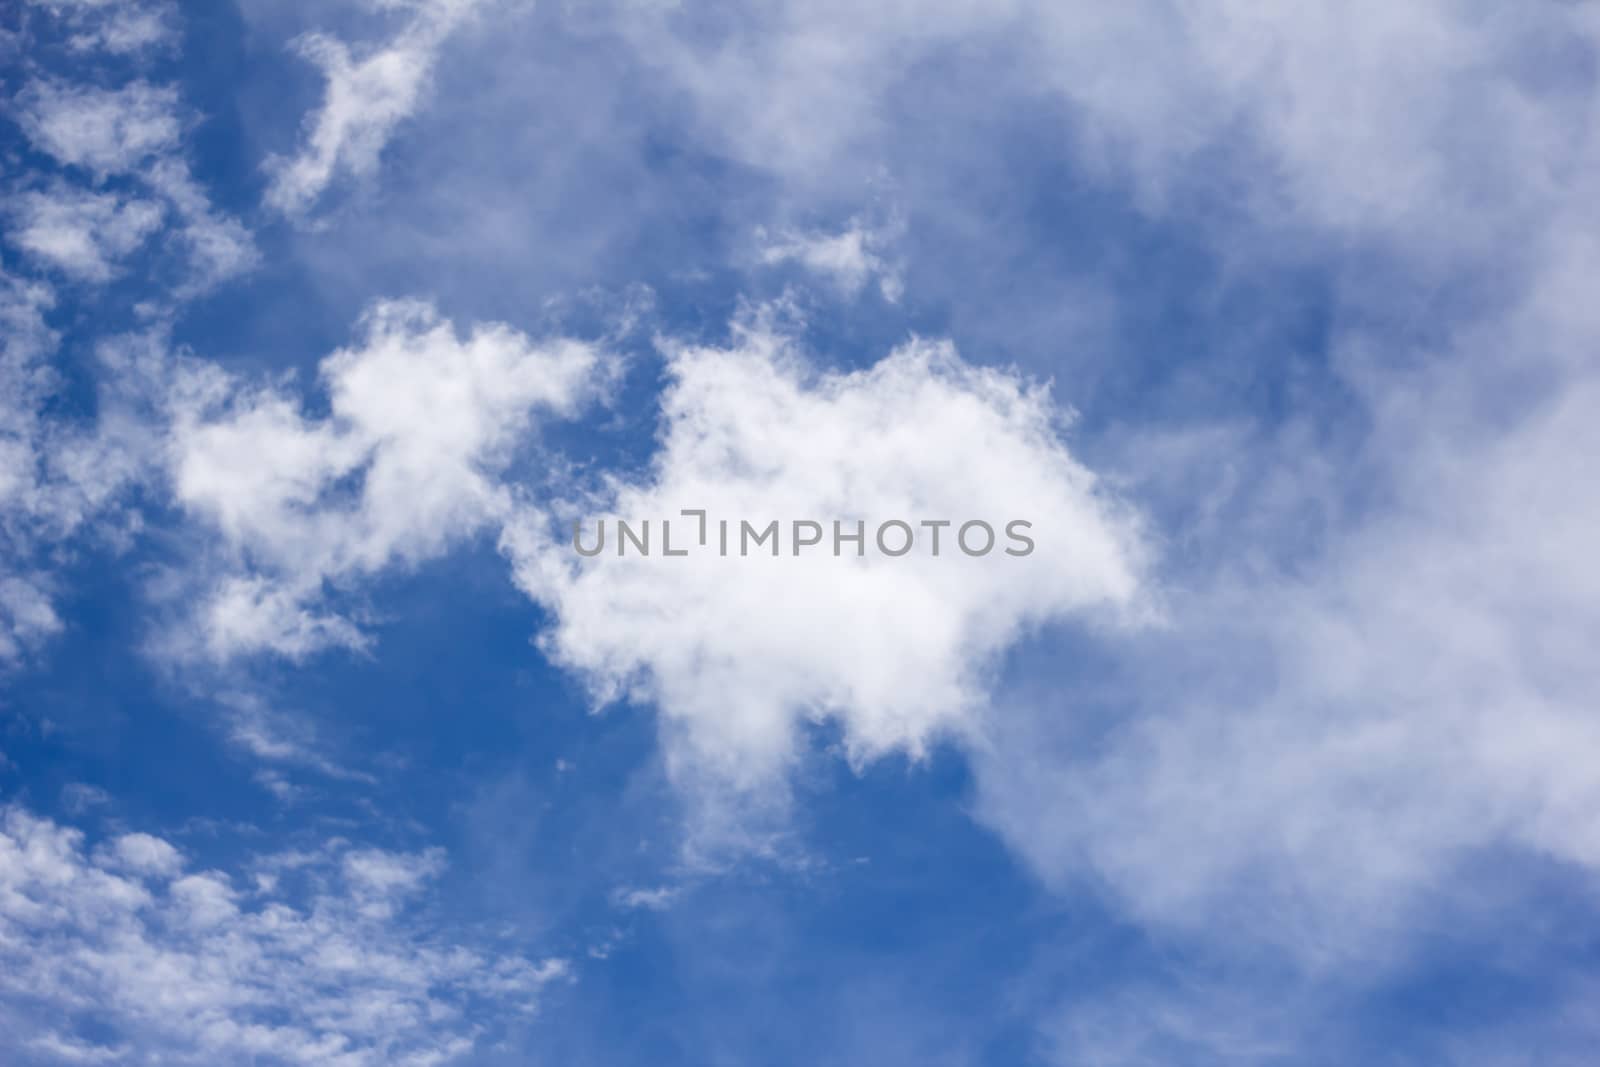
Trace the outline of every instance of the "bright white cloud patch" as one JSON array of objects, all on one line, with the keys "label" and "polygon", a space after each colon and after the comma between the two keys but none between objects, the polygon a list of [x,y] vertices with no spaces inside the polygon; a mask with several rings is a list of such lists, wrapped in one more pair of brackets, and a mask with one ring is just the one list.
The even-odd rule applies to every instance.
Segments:
[{"label": "bright white cloud patch", "polygon": [[81,167],[98,176],[133,172],[150,159],[176,150],[183,130],[177,116],[178,101],[175,90],[138,80],[115,90],[50,81],[33,82],[21,95],[23,126],[33,144],[65,165]]},{"label": "bright white cloud patch", "polygon": [[[657,555],[617,557],[614,538],[603,554],[583,561],[570,543],[570,524],[552,545],[538,521],[511,530],[505,542],[521,585],[558,615],[543,647],[558,661],[585,674],[602,699],[629,693],[655,700],[689,756],[724,779],[751,784],[782,769],[800,719],[836,718],[853,753],[865,758],[897,747],[917,751],[935,734],[973,729],[985,704],[983,677],[993,658],[1030,626],[1071,615],[1107,616],[1137,603],[1141,554],[1135,527],[1061,445],[1050,395],[1008,373],[965,365],[947,343],[910,342],[867,370],[849,374],[816,373],[787,340],[758,324],[741,329],[731,349],[684,347],[671,349],[660,452],[645,480],[612,484],[588,506],[589,543],[595,518],[653,521]],[[707,509],[710,521],[780,522],[781,554],[719,555],[717,531],[709,531],[710,546],[681,559],[660,557],[661,519],[670,519],[678,547],[696,538],[696,520],[679,516],[681,508]],[[937,558],[927,528],[906,556],[833,554],[833,521],[865,521],[870,542],[880,522],[948,521]],[[990,522],[1000,541],[986,557],[969,557],[956,547],[957,527],[970,519]],[[1006,555],[1005,525],[1025,519],[1038,548],[1026,558]],[[791,522],[815,520],[826,530],[823,545],[792,554]]]},{"label": "bright white cloud patch", "polygon": [[112,868],[123,868],[136,874],[169,877],[175,875],[183,866],[182,854],[166,841],[148,834],[135,832],[121,835],[109,843],[108,848],[97,859],[100,865]]},{"label": "bright white cloud patch", "polygon": [[416,110],[426,87],[440,45],[479,0],[424,0],[413,7],[409,21],[391,41],[358,56],[344,42],[320,33],[308,34],[296,43],[301,54],[321,69],[327,81],[321,109],[306,119],[306,142],[297,156],[272,161],[273,180],[265,198],[268,205],[291,216],[306,211],[340,171],[359,177],[372,174],[395,127]]},{"label": "bright white cloud patch", "polygon": [[[105,281],[112,275],[114,261],[165,226],[169,247],[179,252],[183,273],[168,295],[182,302],[254,267],[258,255],[248,230],[238,220],[217,210],[194,177],[180,147],[185,126],[176,89],[135,80],[115,90],[43,80],[30,83],[21,95],[21,125],[34,146],[57,161],[79,180],[87,177],[97,188],[83,190],[58,181],[48,194],[32,190],[14,195],[6,205],[18,231],[12,236],[19,246],[58,268],[89,281]],[[111,176],[129,177],[143,195],[116,194],[98,189]]]},{"label": "bright white cloud patch", "polygon": [[30,192],[17,197],[7,206],[14,223],[11,240],[37,260],[83,281],[104,282],[113,278],[116,262],[136,249],[162,224],[161,206],[148,200],[126,198],[110,193],[95,193],[58,185],[45,192]]},{"label": "bright white cloud patch", "polygon": [[0,991],[13,1008],[0,1042],[6,1057],[91,1062],[251,1063],[351,1067],[443,1064],[470,1053],[491,1016],[516,1017],[533,1011],[541,987],[567,972],[563,960],[534,961],[444,939],[414,913],[443,864],[442,855],[346,849],[335,841],[314,852],[261,857],[248,865],[249,879],[192,867],[178,848],[155,836],[132,832],[87,850],[83,833],[15,807],[0,809]]},{"label": "bright white cloud patch", "polygon": [[294,657],[330,644],[357,645],[363,638],[352,622],[320,609],[325,584],[431,558],[510,512],[513,494],[498,477],[540,415],[571,415],[602,378],[602,354],[594,346],[566,339],[538,343],[504,325],[477,326],[465,338],[423,303],[381,302],[368,311],[358,344],[330,355],[320,366],[331,412],[324,418],[306,417],[297,398],[279,386],[249,387],[204,364],[183,367],[171,398],[170,476],[177,503],[215,529],[230,560],[207,594],[187,650],[220,659],[237,653],[268,649]]}]

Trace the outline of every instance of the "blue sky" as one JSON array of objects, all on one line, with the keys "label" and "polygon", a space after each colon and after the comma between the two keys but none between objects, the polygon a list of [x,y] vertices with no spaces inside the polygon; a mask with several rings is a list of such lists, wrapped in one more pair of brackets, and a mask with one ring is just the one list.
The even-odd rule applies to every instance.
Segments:
[{"label": "blue sky", "polygon": [[[340,0],[336,3],[25,0],[0,26],[0,1062],[32,1064],[948,1064],[952,1065],[1581,1064],[1598,1044],[1600,820],[1597,424],[1596,18],[1590,5],[1127,3],[528,3],[521,0]],[[580,558],[567,540],[574,522],[676,518],[683,507],[748,520],[1029,519],[1038,547],[1029,557],[830,555]]]}]

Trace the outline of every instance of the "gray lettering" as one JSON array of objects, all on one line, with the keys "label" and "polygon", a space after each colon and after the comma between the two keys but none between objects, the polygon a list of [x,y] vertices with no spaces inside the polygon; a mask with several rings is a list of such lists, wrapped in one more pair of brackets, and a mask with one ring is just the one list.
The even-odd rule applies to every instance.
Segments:
[{"label": "gray lettering", "polygon": [[[755,536],[755,543],[758,548],[770,537],[772,544],[771,554],[776,558],[779,550],[779,522],[775,519],[770,522],[759,535]],[[741,556],[747,556],[749,552],[749,538],[756,532],[754,527],[746,520],[741,520],[740,540],[741,548]]]},{"label": "gray lettering", "polygon": [[704,547],[707,542],[707,511],[704,509],[682,509],[680,514],[684,516],[697,516],[699,520],[699,544]]},{"label": "gray lettering", "polygon": [[[883,523],[877,528],[876,541],[879,551],[887,556],[894,557],[902,556],[910,551],[914,543],[915,535],[909,524],[900,520],[890,520]],[[898,551],[891,551],[885,543],[884,532],[891,527],[897,527],[904,531],[904,543]]]},{"label": "gray lettering", "polygon": [[662,542],[662,554],[669,557],[678,556],[684,556],[688,555],[688,549],[682,549],[674,550],[670,544],[670,520],[663,519],[662,526],[663,533]]},{"label": "gray lettering", "polygon": [[643,520],[641,524],[642,530],[642,539],[634,533],[625,520],[617,519],[618,537],[618,557],[624,556],[627,541],[632,541],[639,553],[644,556],[649,556],[649,520]]},{"label": "gray lettering", "polygon": [[856,524],[857,532],[852,535],[841,534],[841,523],[838,519],[833,522],[833,554],[837,557],[841,555],[841,542],[852,541],[857,545],[857,556],[863,556],[865,540],[864,521],[858,520]]},{"label": "gray lettering", "polygon": [[[972,520],[962,525],[958,532],[958,542],[963,552],[969,556],[985,556],[995,545],[995,533],[993,529],[988,523],[981,520]],[[973,551],[967,544],[967,531],[975,526],[984,529],[988,539],[980,551]]]},{"label": "gray lettering", "polygon": [[1026,545],[1021,551],[1009,547],[1005,550],[1008,555],[1021,557],[1029,555],[1035,550],[1035,544],[1032,538],[1014,531],[1017,527],[1032,529],[1032,522],[1025,520],[1013,520],[1006,525],[1007,536],[1013,540]]},{"label": "gray lettering", "polygon": [[[792,525],[793,555],[799,556],[802,547],[817,545],[822,541],[823,533],[823,528],[820,523],[810,520],[795,520]],[[801,533],[802,526],[814,531],[814,536],[802,540]]]},{"label": "gray lettering", "polygon": [[605,539],[605,519],[597,519],[597,542],[593,550],[586,550],[580,543],[581,520],[575,520],[574,524],[573,545],[579,554],[586,557],[592,557],[597,555],[603,550]]}]

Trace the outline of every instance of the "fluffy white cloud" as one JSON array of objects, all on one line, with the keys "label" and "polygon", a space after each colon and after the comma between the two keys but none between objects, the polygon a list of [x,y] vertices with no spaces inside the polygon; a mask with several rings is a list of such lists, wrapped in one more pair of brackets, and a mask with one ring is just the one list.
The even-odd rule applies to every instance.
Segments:
[{"label": "fluffy white cloud", "polygon": [[[1065,450],[1049,393],[1008,373],[967,365],[948,344],[912,341],[867,370],[848,374],[817,372],[788,338],[760,321],[740,325],[732,348],[671,347],[660,449],[646,478],[611,482],[581,506],[588,545],[602,516],[611,530],[607,551],[586,560],[573,549],[569,513],[554,542],[538,518],[509,530],[504,542],[523,588],[554,610],[557,621],[542,645],[557,661],[584,674],[602,700],[629,694],[659,703],[676,755],[728,782],[745,787],[782,773],[801,720],[835,719],[851,752],[862,759],[899,747],[918,752],[935,735],[971,732],[986,712],[984,679],[996,656],[1030,627],[1069,616],[1108,619],[1139,609],[1142,549],[1135,524]],[[718,522],[727,519],[737,547],[743,519],[760,528],[777,519],[782,554],[720,555]],[[880,523],[893,519],[913,525],[917,545],[907,556],[887,557],[872,543]],[[617,557],[616,519],[654,526],[654,555]],[[999,539],[991,554],[971,558],[957,547],[958,528],[970,519],[990,522]],[[664,518],[678,549],[698,538],[698,519],[679,515],[685,507],[708,511],[708,545],[681,559],[661,556]],[[834,521],[853,532],[857,519],[866,522],[867,555],[833,554]],[[1025,558],[1007,555],[1006,525],[1028,520],[1037,549]],[[793,521],[819,522],[823,544],[793,553]],[[926,520],[945,521],[937,557]],[[896,551],[904,533],[891,528],[887,544]],[[983,539],[974,527],[968,539],[975,550]]]},{"label": "fluffy white cloud", "polygon": [[86,170],[97,186],[111,176],[128,176],[146,195],[137,197],[71,188],[59,181],[49,195],[31,191],[13,196],[8,209],[19,221],[18,245],[88,280],[105,281],[111,274],[110,263],[166,223],[171,246],[181,251],[184,276],[162,299],[186,300],[254,267],[258,256],[249,232],[238,220],[218,211],[195,179],[180,150],[184,126],[176,90],[136,80],[115,90],[43,80],[30,83],[21,95],[20,121],[32,144],[67,167]]},{"label": "fluffy white cloud", "polygon": [[357,57],[343,41],[315,32],[297,40],[298,52],[321,69],[327,82],[320,110],[306,119],[306,143],[295,157],[274,159],[269,166],[274,177],[265,198],[268,205],[291,216],[307,211],[340,171],[360,178],[375,171],[381,153],[397,125],[415,111],[426,88],[438,49],[451,31],[477,6],[480,0],[425,0],[409,5],[381,4],[377,6],[409,8],[407,23],[390,41]]},{"label": "fluffy white cloud", "polygon": [[103,867],[130,871],[137,875],[161,877],[173,877],[185,866],[181,853],[168,842],[148,834],[135,832],[121,835],[111,841],[103,853],[97,856],[97,862]]},{"label": "fluffy white cloud", "polygon": [[[706,29],[669,8],[629,5],[621,28],[643,60],[694,101],[702,139],[783,181],[796,199],[840,193],[895,158],[897,116],[942,120],[918,92],[955,50],[992,48],[1006,68],[956,120],[1051,99],[1082,168],[1212,255],[1220,274],[1258,277],[1287,263],[1314,265],[1328,293],[1332,396],[1296,396],[1287,425],[1213,425],[1203,410],[1132,426],[1119,472],[1138,479],[1137,499],[1165,498],[1169,626],[1095,647],[1104,663],[1029,663],[1035,677],[1010,679],[974,748],[984,817],[1056,887],[1099,886],[1117,906],[1197,956],[1264,953],[1285,973],[1319,984],[1303,1017],[1234,1029],[1215,1016],[1234,1007],[1186,988],[1133,996],[1062,1031],[1063,1063],[1301,1059],[1328,986],[1371,978],[1375,962],[1405,958],[1465,895],[1517,897],[1529,853],[1587,880],[1596,866],[1600,778],[1583,755],[1595,750],[1595,558],[1600,499],[1585,462],[1598,446],[1584,411],[1600,382],[1600,319],[1588,294],[1596,266],[1594,62],[1600,31],[1592,10],[1567,4],[1487,10],[1463,3],[968,4],[858,5],[824,2],[777,6]],[[911,203],[912,218],[953,205]]]},{"label": "fluffy white cloud", "polygon": [[116,262],[138,248],[162,223],[162,208],[152,201],[78,190],[59,184],[46,191],[32,191],[11,199],[6,208],[15,222],[10,237],[13,243],[36,259],[80,279],[92,282],[106,282],[114,276]]},{"label": "fluffy white cloud", "polygon": [[[1594,268],[1592,57],[1600,37],[1592,11],[1566,5],[1484,12],[1455,2],[1161,5],[970,4],[932,5],[787,4],[723,37],[646,8],[622,31],[697,102],[702,137],[802,185],[879,165],[889,96],[947,43],[980,36],[1015,60],[1020,85],[1063,101],[1080,158],[1159,217],[1225,167],[1243,226],[1226,231],[1225,263],[1295,254],[1326,257],[1360,313],[1334,321],[1336,371],[1370,423],[1356,456],[1320,452],[1310,426],[1289,426],[1279,437],[1217,434],[1173,468],[1135,473],[1189,499],[1216,490],[1232,516],[1172,535],[1206,539],[1221,573],[1183,575],[1169,630],[1114,653],[1130,664],[1127,721],[1100,725],[1080,752],[1062,699],[1042,698],[984,772],[1018,846],[1063,881],[1087,855],[1144,914],[1200,926],[1229,900],[1304,931],[1310,914],[1376,917],[1446,877],[1459,850],[1511,843],[1593,864],[1594,777],[1567,754],[1590,750],[1594,674],[1576,636],[1594,630],[1595,565],[1583,535],[1600,517],[1581,461],[1596,445],[1579,412],[1594,394],[1600,323],[1581,291]],[[1469,280],[1490,298],[1429,325],[1429,346],[1372,329],[1373,320],[1413,322],[1416,308],[1390,306],[1335,262],[1352,247],[1430,279]],[[1294,540],[1301,504],[1346,492],[1352,461],[1384,506],[1353,514],[1322,505],[1328,547],[1299,552],[1288,575],[1262,562],[1263,539]],[[1225,484],[1225,468],[1260,476]]]},{"label": "fluffy white cloud", "polygon": [[187,650],[220,659],[265,648],[293,657],[330,644],[358,645],[363,638],[356,625],[320,607],[325,585],[434,557],[510,513],[513,492],[499,477],[540,416],[570,416],[606,379],[601,351],[571,339],[536,342],[504,325],[479,325],[465,338],[424,303],[380,301],[365,316],[358,345],[331,354],[320,367],[330,404],[327,418],[308,418],[293,395],[277,386],[248,387],[206,364],[181,364],[170,395],[168,463],[176,502],[215,530],[230,561],[206,593]]},{"label": "fluffy white cloud", "polygon": [[99,177],[134,172],[150,160],[176,150],[182,134],[176,90],[138,80],[115,90],[50,81],[35,81],[21,93],[21,118],[24,130],[35,145],[65,165],[84,168]]},{"label": "fluffy white cloud", "polygon": [[415,906],[444,866],[442,854],[351,850],[334,841],[315,851],[257,858],[240,877],[213,870],[184,873],[189,861],[170,843],[146,834],[124,834],[90,851],[81,832],[13,806],[0,810],[0,992],[11,1010],[0,1048],[29,1062],[141,1062],[339,1065],[443,1064],[466,1056],[496,1017],[515,1019],[534,1010],[541,987],[567,973],[563,960],[537,961],[447,939],[449,933],[422,923]]}]

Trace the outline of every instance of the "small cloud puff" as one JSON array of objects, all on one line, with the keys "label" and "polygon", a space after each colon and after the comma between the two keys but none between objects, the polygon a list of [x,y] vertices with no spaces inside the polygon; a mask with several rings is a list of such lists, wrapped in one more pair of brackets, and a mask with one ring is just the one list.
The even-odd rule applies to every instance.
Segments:
[{"label": "small cloud puff", "polygon": [[839,233],[813,232],[789,232],[775,236],[761,235],[760,262],[770,265],[794,262],[828,281],[844,296],[854,298],[876,277],[881,296],[893,304],[901,298],[904,287],[898,266],[886,258],[885,249],[893,236],[891,230],[869,228],[858,220]]}]

